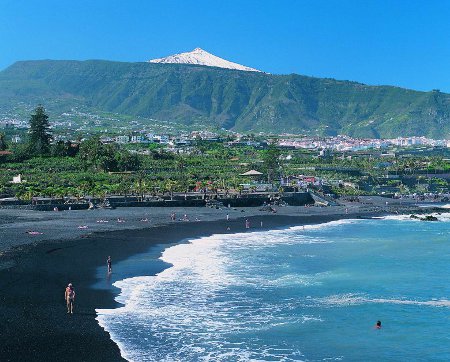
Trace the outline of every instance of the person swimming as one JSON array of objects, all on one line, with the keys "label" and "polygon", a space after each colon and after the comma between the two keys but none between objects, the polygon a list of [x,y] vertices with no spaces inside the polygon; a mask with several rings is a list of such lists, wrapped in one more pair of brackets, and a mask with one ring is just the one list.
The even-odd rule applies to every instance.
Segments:
[{"label": "person swimming", "polygon": [[379,319],[376,323],[375,328],[376,329],[381,329],[381,322]]}]

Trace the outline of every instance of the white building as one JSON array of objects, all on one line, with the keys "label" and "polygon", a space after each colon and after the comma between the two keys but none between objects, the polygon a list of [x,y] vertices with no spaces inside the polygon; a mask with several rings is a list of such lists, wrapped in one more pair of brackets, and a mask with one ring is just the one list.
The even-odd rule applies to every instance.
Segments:
[{"label": "white building", "polygon": [[145,141],[145,139],[143,135],[132,135],[130,141],[132,143],[144,143]]},{"label": "white building", "polygon": [[129,143],[130,138],[128,137],[130,136],[125,136],[121,135],[123,136],[117,136],[116,135],[115,140],[117,143],[124,144]]},{"label": "white building", "polygon": [[18,135],[14,135],[11,140],[13,144],[14,143],[20,143],[22,142],[22,138]]},{"label": "white building", "polygon": [[159,143],[162,144],[168,144],[170,139],[168,135],[155,135],[154,137],[154,141]]},{"label": "white building", "polygon": [[18,176],[13,176],[13,181],[12,179],[11,183],[18,184],[23,182],[24,180],[23,181],[20,173]]}]

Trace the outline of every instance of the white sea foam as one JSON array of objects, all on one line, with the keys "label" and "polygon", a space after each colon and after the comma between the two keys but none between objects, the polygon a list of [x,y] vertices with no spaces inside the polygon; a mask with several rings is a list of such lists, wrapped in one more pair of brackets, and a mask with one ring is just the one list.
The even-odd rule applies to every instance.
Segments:
[{"label": "white sea foam", "polygon": [[377,303],[399,304],[408,305],[433,306],[431,307],[450,307],[450,300],[445,299],[435,300],[429,300],[423,301],[415,300],[393,299],[388,299],[380,298],[378,299],[369,299],[368,302]]},{"label": "white sea foam", "polygon": [[450,213],[446,212],[447,213],[432,213],[432,217],[433,216],[437,217],[439,221],[446,221],[446,222],[450,221]]},{"label": "white sea foam", "polygon": [[412,215],[408,214],[399,214],[397,215],[389,215],[378,217],[377,218],[377,219],[386,220],[397,220],[401,221],[414,220],[409,217]]},{"label": "white sea foam", "polygon": [[346,294],[331,295],[323,298],[309,298],[309,302],[317,303],[325,306],[340,307],[344,307],[352,305],[357,305],[373,303],[388,304],[415,305],[421,306],[442,307],[450,307],[450,300],[445,299],[419,300],[402,299],[390,298],[370,298],[366,296],[357,294],[348,293]]},{"label": "white sea foam", "polygon": [[[299,318],[285,312],[295,308],[296,302],[280,304],[268,302],[240,291],[241,287],[265,290],[286,286],[290,287],[320,284],[321,275],[303,275],[293,274],[260,276],[250,259],[247,264],[245,258],[264,258],[264,250],[281,245],[325,243],[329,241],[307,232],[324,228],[337,227],[352,221],[338,222],[272,231],[217,235],[197,239],[168,248],[162,254],[161,259],[173,265],[155,276],[145,276],[126,279],[115,283],[121,292],[117,299],[124,306],[113,310],[97,309],[98,321],[110,334],[119,347],[123,356],[130,361],[153,360],[197,360],[201,355],[201,360],[257,360],[261,358],[290,361],[299,361],[302,357],[299,351],[289,351],[279,354],[276,346],[262,346],[250,340],[246,345],[223,345],[227,335],[260,331],[281,325],[313,323],[322,323],[321,317],[310,315]],[[141,343],[152,338],[152,348],[142,349]],[[237,262],[233,256],[240,252],[241,258]],[[170,351],[166,348],[169,342],[172,347]],[[293,231],[306,230],[305,234]]]},{"label": "white sea foam", "polygon": [[[402,214],[398,215],[389,215],[381,217],[378,219],[389,220],[410,221],[415,222],[419,222],[422,220],[415,218],[411,218],[412,214]],[[450,213],[448,212],[438,213],[434,212],[436,213],[431,213],[426,215],[431,215],[435,217],[440,221],[449,222],[450,220]],[[422,215],[418,215],[419,217],[423,217]]]},{"label": "white sea foam", "polygon": [[[304,275],[290,269],[291,261],[279,258],[274,269],[274,252],[269,251],[274,248],[284,248],[287,252],[282,256],[310,263],[316,260],[305,260],[315,257],[317,250],[330,247],[333,241],[328,238],[327,233],[350,224],[368,223],[368,220],[341,220],[324,224],[299,226],[284,230],[260,231],[204,237],[168,248],[162,253],[161,260],[173,265],[155,276],[144,276],[127,279],[114,283],[121,291],[117,299],[124,306],[113,310],[97,310],[99,323],[110,333],[112,338],[118,345],[124,358],[133,361],[246,361],[269,360],[298,361],[304,359],[302,353],[288,345],[283,348],[265,343],[257,338],[245,338],[240,336],[254,336],[275,327],[279,328],[325,322],[323,318],[312,313],[298,316],[298,308],[322,306],[328,308],[367,303],[397,303],[396,299],[373,299],[357,294],[334,295],[322,298],[302,298],[283,299],[282,303],[266,297],[281,288],[301,290],[324,283],[332,283],[335,278],[343,278],[335,271],[321,271]],[[313,250],[314,254],[290,253],[290,246],[303,245]],[[426,305],[446,306],[446,300],[427,302],[414,302]],[[151,349],[143,345],[143,340],[151,344]]]},{"label": "white sea foam", "polygon": [[[326,223],[312,224],[301,226],[294,226],[289,228],[288,230],[296,231],[305,230],[312,230],[325,229],[341,227],[345,225],[360,223],[364,221],[365,220],[357,219],[340,219],[342,220],[338,220],[330,221]],[[271,232],[283,231],[285,230],[275,230]]]}]

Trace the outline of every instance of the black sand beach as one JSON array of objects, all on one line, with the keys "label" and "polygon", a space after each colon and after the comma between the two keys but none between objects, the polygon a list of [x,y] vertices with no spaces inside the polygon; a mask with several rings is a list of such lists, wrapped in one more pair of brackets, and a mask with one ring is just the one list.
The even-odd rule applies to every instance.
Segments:
[{"label": "black sand beach", "polygon": [[[219,233],[245,231],[245,218],[250,219],[252,227],[250,231],[261,230],[261,221],[265,230],[292,225],[320,223],[343,218],[369,217],[395,211],[404,212],[413,212],[415,208],[402,205],[389,210],[371,205],[351,205],[345,207],[313,208],[287,207],[275,214],[270,214],[253,209],[227,211],[203,208],[176,210],[178,218],[188,212],[191,222],[180,221],[170,222],[168,209],[148,210],[113,210],[103,215],[80,211],[56,215],[52,212],[28,213],[23,221],[19,219],[20,211],[0,210],[1,229],[0,242],[2,253],[0,257],[0,361],[122,361],[118,347],[96,321],[95,308],[114,308],[117,304],[114,300],[117,288],[97,289],[92,287],[98,280],[96,274],[98,267],[104,267],[106,276],[106,257],[110,254],[114,263],[136,254],[148,251],[152,245],[177,242],[189,238]],[[67,315],[63,292],[68,282],[73,282],[77,295],[74,315]],[[97,219],[109,217],[108,229],[97,227]],[[25,232],[31,228],[45,232],[35,238]],[[123,216],[127,223],[113,225],[118,214]],[[81,223],[89,225],[87,229],[78,229],[77,225]],[[230,221],[226,221],[226,212],[230,212]],[[145,214],[149,216],[149,221],[142,221]],[[196,218],[204,221],[192,221]]]}]

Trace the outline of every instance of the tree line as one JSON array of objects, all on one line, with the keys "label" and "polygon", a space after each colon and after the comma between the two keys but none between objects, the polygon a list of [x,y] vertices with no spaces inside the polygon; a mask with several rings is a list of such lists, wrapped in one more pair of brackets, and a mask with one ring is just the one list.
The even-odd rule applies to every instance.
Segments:
[{"label": "tree line", "polygon": [[51,142],[54,140],[52,130],[49,121],[49,117],[43,106],[39,105],[31,116],[29,122],[29,129],[27,133],[27,138],[25,143],[16,145],[10,148],[5,139],[5,135],[0,132],[0,151],[4,151],[10,149],[13,153],[4,155],[0,158],[0,162],[21,162],[36,157],[74,157],[78,156],[82,163],[85,170],[90,169],[105,171],[131,171],[138,170],[140,166],[140,161],[138,156],[120,148],[117,144],[103,144],[98,136],[79,142],[63,141]]}]

